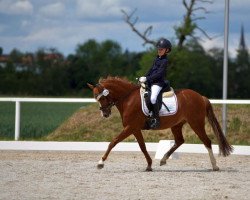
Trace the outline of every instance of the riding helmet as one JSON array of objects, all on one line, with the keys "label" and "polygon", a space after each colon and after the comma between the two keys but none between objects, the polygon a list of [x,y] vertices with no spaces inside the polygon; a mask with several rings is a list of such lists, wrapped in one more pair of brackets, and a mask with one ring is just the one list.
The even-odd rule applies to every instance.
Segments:
[{"label": "riding helmet", "polygon": [[168,48],[171,52],[172,45],[170,41],[164,38],[163,38],[159,39],[159,40],[156,45],[156,48]]}]

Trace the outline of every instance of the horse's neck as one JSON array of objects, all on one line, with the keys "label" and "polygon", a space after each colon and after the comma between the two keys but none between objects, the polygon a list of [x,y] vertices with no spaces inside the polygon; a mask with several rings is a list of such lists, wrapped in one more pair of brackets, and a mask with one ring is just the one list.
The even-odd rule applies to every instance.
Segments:
[{"label": "horse's neck", "polygon": [[115,85],[109,85],[105,87],[110,91],[110,92],[112,96],[114,99],[114,100],[118,100],[123,95],[126,93],[130,92],[122,87]]},{"label": "horse's neck", "polygon": [[127,100],[131,94],[135,89],[137,89],[138,88],[126,87],[121,87],[120,85],[118,86],[112,86],[108,88],[107,86],[107,89],[111,91],[110,92],[112,96],[113,101],[114,101],[117,108],[120,113],[120,114],[123,119],[124,108],[123,103],[124,105],[125,100],[126,102]]},{"label": "horse's neck", "polygon": [[122,100],[122,98],[127,96],[136,88],[129,87],[126,85],[112,84],[108,84],[104,86],[106,87],[104,88],[107,88],[110,92],[112,96],[115,101],[120,100]]}]

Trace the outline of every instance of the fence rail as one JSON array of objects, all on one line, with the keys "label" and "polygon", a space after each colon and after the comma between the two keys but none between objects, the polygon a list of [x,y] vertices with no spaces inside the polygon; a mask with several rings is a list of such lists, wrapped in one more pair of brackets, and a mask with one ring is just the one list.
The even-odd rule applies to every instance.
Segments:
[{"label": "fence rail", "polygon": [[[11,150],[11,151],[15,150],[20,151],[18,150],[31,151],[96,151],[105,151],[110,143],[108,142],[68,142],[34,141],[0,141],[0,150]],[[171,140],[160,140],[159,143],[145,143],[148,151],[151,152],[155,152],[155,159],[161,159],[166,151],[170,149],[175,141]],[[179,153],[209,153],[203,144],[183,144],[172,154],[173,158],[178,158]],[[137,142],[121,142],[117,145],[111,151],[123,151],[136,152],[141,151],[139,146]],[[250,156],[250,146],[233,145],[235,151],[231,154],[238,155],[246,155]],[[218,145],[212,145],[213,152],[216,154],[219,153],[219,149]]]},{"label": "fence rail", "polygon": [[[59,102],[68,103],[93,103],[97,101],[93,98],[21,98],[17,97],[12,98],[6,97],[4,98],[0,98],[0,102],[15,102],[15,140],[19,140],[20,132],[20,114],[21,102],[46,102],[61,103]],[[226,100],[210,99],[210,102],[213,104],[250,104],[250,100],[234,100],[228,99]]]}]

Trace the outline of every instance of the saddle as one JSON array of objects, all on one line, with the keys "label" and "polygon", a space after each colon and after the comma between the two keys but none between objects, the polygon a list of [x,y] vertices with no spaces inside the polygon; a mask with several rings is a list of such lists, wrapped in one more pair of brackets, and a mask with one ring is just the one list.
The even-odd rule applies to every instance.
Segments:
[{"label": "saddle", "polygon": [[[159,107],[159,116],[167,116],[176,114],[178,107],[177,98],[174,92],[173,88],[170,87],[168,81],[165,82],[165,88],[164,86],[157,98],[157,103]],[[143,113],[147,116],[147,119],[145,123],[144,130],[148,130],[151,129],[152,113],[153,107],[150,100],[151,93],[150,88],[147,84],[143,83],[141,83],[140,93],[141,99],[141,104]]]},{"label": "saddle", "polygon": [[[170,87],[169,81],[166,80],[164,85],[162,89],[157,98],[156,104],[157,102],[159,109],[159,111],[162,107],[163,106],[170,112],[169,108],[167,106],[163,101],[163,98],[166,98],[174,96],[174,92],[173,88]],[[150,100],[151,95],[151,91],[149,87],[144,82],[145,91],[144,96],[146,105],[148,108],[151,113],[152,109],[152,104]]]},{"label": "saddle", "polygon": [[[161,92],[158,96],[157,101],[157,103],[159,107],[159,116],[166,116],[173,115],[177,112],[178,108],[177,98],[174,92],[173,88],[169,87],[169,85],[168,83],[168,87],[164,87]],[[151,92],[149,86],[144,83],[140,83],[141,85],[140,92],[141,100],[141,104],[142,110],[145,115],[149,117],[151,117],[152,113],[152,105],[150,100]]]}]

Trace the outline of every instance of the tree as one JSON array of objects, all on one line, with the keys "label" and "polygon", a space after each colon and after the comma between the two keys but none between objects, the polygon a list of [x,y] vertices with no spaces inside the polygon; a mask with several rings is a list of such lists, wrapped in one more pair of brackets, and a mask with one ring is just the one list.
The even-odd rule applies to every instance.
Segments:
[{"label": "tree", "polygon": [[71,78],[71,85],[79,89],[86,85],[86,82],[97,82],[101,76],[114,75],[122,75],[125,69],[123,63],[123,59],[121,46],[117,43],[113,41],[109,40],[104,41],[100,43],[92,39],[91,39],[86,42],[77,46],[76,53],[75,55],[71,55],[70,60],[71,66],[69,70]]},{"label": "tree", "polygon": [[208,56],[201,45],[196,41],[198,40],[193,39],[188,42],[183,48],[182,50],[175,49],[171,55],[170,60],[169,73],[168,77],[175,88],[189,88],[194,90],[206,96],[210,97],[214,97],[216,89],[214,80],[213,69],[213,64],[210,56]]},{"label": "tree", "polygon": [[[211,80],[211,84],[213,85],[215,89],[213,97],[216,98],[222,98],[222,86],[223,68],[223,64],[224,50],[219,48],[211,48],[207,53],[211,61],[211,68],[213,75],[213,79]],[[229,59],[228,64],[229,66],[233,64],[232,63]]]},{"label": "tree", "polygon": [[[183,0],[182,3],[186,10],[186,14],[184,16],[183,21],[180,26],[176,26],[174,27],[178,41],[178,47],[181,49],[183,46],[184,41],[186,40],[189,35],[191,37],[197,39],[199,38],[195,36],[195,30],[197,30],[201,31],[203,35],[204,35],[208,38],[211,39],[205,31],[201,28],[200,28],[196,22],[198,20],[205,19],[204,15],[200,17],[195,17],[195,13],[200,10],[206,13],[208,13],[208,12],[205,7],[197,5],[197,3],[205,4],[206,3],[210,3],[210,4],[214,1],[210,0]],[[143,45],[148,44],[155,46],[156,42],[156,40],[148,39],[151,34],[153,27],[154,26],[150,26],[146,28],[144,32],[139,31],[136,27],[136,23],[138,22],[139,18],[140,17],[137,17],[133,18],[136,11],[136,8],[134,11],[129,14],[124,10],[121,10],[124,16],[124,20],[139,37],[144,41]]]},{"label": "tree", "polygon": [[233,64],[229,66],[229,97],[234,98],[248,98],[250,97],[249,93],[250,89],[250,60],[248,49],[245,41],[244,32],[244,28],[242,24],[241,28],[241,32],[239,46],[237,50],[237,56]]},{"label": "tree", "polygon": [[145,75],[148,71],[153,62],[154,59],[156,55],[156,49],[154,48],[149,49],[146,53],[144,53],[139,63],[140,67],[138,71],[136,73],[137,77],[140,77]]},{"label": "tree", "polygon": [[230,71],[234,74],[232,88],[233,89],[232,93],[232,97],[237,98],[249,98],[250,96],[249,92],[250,90],[250,65],[249,54],[247,49],[238,49],[237,54],[235,65],[233,66],[232,67]]},{"label": "tree", "polygon": [[63,56],[57,49],[53,48],[48,48],[50,49],[39,49],[36,53],[35,58],[36,56],[36,63],[35,61],[36,69],[36,74],[33,75],[38,79],[36,79],[37,85],[35,87],[37,91],[38,92],[43,95],[63,95],[69,90],[70,86],[68,77],[67,73],[68,67],[66,62],[65,61]]},{"label": "tree", "polygon": [[195,36],[195,31],[196,29],[202,32],[203,36],[204,34],[206,38],[211,39],[205,31],[201,28],[199,26],[196,22],[198,20],[205,19],[205,17],[204,16],[200,17],[195,17],[195,12],[199,11],[200,10],[205,11],[203,12],[208,13],[207,9],[205,7],[201,6],[197,6],[197,2],[205,4],[206,3],[212,3],[212,1],[208,0],[182,0],[183,4],[186,10],[186,13],[183,18],[181,25],[177,26],[174,27],[178,41],[178,47],[181,48],[183,47],[183,44],[185,40],[186,40],[188,36],[193,38],[195,39],[199,39],[199,38]]},{"label": "tree", "polygon": [[21,51],[15,48],[10,52],[10,60],[14,63],[21,63],[23,54]]}]

